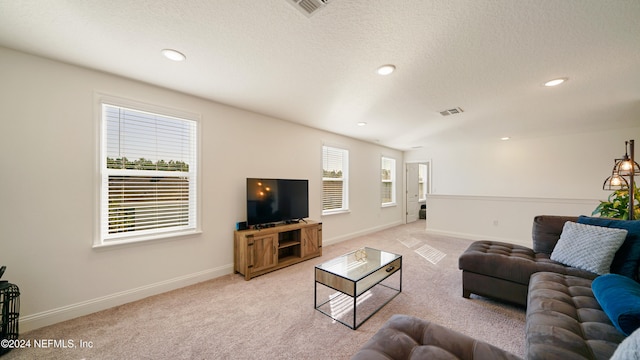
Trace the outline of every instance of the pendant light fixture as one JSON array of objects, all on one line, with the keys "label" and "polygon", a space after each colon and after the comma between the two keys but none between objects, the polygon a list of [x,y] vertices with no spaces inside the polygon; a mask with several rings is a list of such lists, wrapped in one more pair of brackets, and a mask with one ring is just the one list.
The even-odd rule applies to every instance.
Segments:
[{"label": "pendant light fixture", "polygon": [[[628,190],[629,194],[629,207],[628,211],[629,220],[634,220],[634,208],[635,204],[634,193],[635,182],[634,181],[635,176],[640,175],[640,167],[634,159],[634,140],[625,141],[625,154],[623,158],[617,159],[614,160],[615,164],[612,171],[612,175],[606,179],[603,185],[603,190]],[[629,177],[628,181],[625,177]]]}]

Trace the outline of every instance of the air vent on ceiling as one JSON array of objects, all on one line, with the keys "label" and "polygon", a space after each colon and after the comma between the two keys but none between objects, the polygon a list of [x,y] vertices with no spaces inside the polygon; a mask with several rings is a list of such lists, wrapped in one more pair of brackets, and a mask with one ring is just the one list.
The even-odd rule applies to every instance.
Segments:
[{"label": "air vent on ceiling", "polygon": [[326,5],[331,0],[286,0],[290,3],[297,9],[308,17],[310,17],[316,13],[320,9]]},{"label": "air vent on ceiling", "polygon": [[439,113],[443,116],[447,116],[462,113],[463,111],[463,109],[459,107],[455,108],[442,111]]}]

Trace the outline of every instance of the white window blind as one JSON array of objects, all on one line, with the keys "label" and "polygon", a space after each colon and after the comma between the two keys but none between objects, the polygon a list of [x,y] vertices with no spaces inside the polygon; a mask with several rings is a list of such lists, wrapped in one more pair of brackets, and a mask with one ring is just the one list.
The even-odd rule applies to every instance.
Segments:
[{"label": "white window blind", "polygon": [[323,193],[322,197],[323,209],[323,214],[327,214],[344,211],[348,211],[348,150],[327,146],[323,146]]},{"label": "white window blind", "polygon": [[396,193],[395,188],[396,174],[395,170],[396,166],[395,163],[395,159],[384,157],[382,157],[381,162],[381,198],[382,206],[386,206],[395,205],[396,201]]},{"label": "white window blind", "polygon": [[197,160],[196,141],[197,121],[179,118],[103,103],[102,108],[102,127],[103,131],[101,205],[101,240],[103,244],[124,240],[136,240],[169,235],[178,232],[193,231],[197,228],[196,219]]}]

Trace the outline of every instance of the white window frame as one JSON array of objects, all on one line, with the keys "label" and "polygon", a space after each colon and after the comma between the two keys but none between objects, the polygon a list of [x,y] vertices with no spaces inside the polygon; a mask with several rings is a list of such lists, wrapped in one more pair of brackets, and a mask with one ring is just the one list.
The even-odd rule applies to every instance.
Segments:
[{"label": "white window frame", "polygon": [[[383,156],[381,158],[380,185],[381,207],[388,207],[397,205],[396,191],[396,161],[394,158]],[[391,183],[391,201],[387,202],[383,202],[382,183]],[[385,167],[385,162],[389,162],[391,163],[390,173],[390,179],[388,180],[384,179],[382,174],[384,170],[388,170]]]},{"label": "white window frame", "polygon": [[[94,248],[193,235],[200,233],[200,183],[199,179],[200,157],[200,134],[199,130],[200,116],[195,114],[102,94],[95,94],[95,109],[98,127],[97,135],[98,141],[97,162],[97,197],[96,231],[93,244]],[[138,112],[146,113],[186,123],[192,126],[190,148],[192,156],[187,172],[154,170],[116,169],[107,169],[107,122],[105,116],[105,106],[129,109]],[[158,227],[154,229],[136,230],[109,234],[108,228],[109,222],[109,176],[156,176],[166,178],[189,178],[188,197],[189,203],[188,219],[186,224],[164,228]]]},{"label": "white window frame", "polygon": [[[341,147],[326,145],[322,145],[322,185],[323,192],[322,197],[322,215],[329,215],[349,212],[349,150]],[[324,207],[324,181],[342,181],[342,208],[326,209]],[[341,160],[342,178],[338,178],[324,177],[326,158],[327,153],[332,151],[335,155],[340,154]]]}]

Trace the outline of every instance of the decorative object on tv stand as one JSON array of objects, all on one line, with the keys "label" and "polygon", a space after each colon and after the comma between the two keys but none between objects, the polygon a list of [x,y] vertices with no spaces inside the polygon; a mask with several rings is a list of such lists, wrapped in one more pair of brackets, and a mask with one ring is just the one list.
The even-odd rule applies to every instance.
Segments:
[{"label": "decorative object on tv stand", "polygon": [[601,201],[600,205],[594,210],[593,214],[600,214],[600,216],[633,220],[639,217],[640,208],[634,204],[640,196],[634,180],[635,176],[640,175],[640,167],[634,158],[634,140],[625,141],[625,154],[623,158],[614,160],[614,165],[611,176],[606,179],[603,185],[603,190],[613,190],[614,192],[609,196],[608,201]]}]

